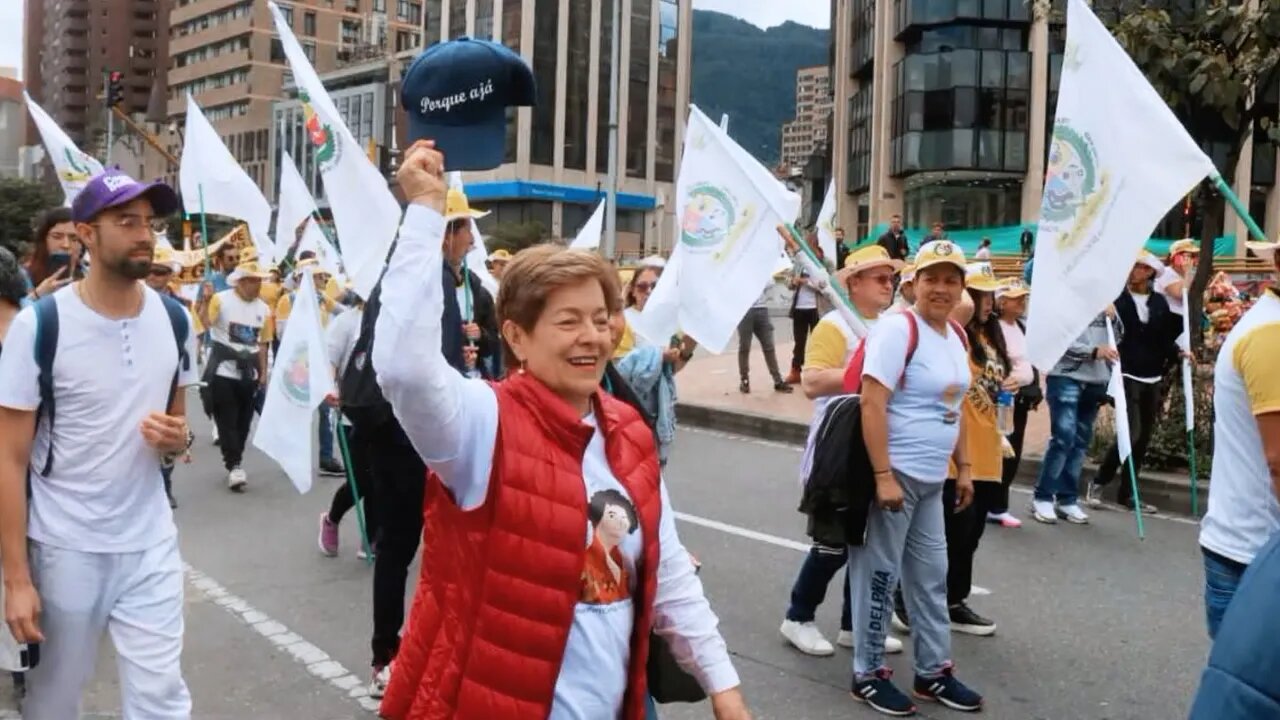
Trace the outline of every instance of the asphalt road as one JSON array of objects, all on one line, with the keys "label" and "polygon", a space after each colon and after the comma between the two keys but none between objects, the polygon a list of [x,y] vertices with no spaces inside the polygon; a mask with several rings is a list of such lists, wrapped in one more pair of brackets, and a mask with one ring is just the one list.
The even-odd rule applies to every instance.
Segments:
[{"label": "asphalt road", "polygon": [[[1180,518],[1149,520],[1145,542],[1136,541],[1130,516],[1099,511],[1090,527],[1029,525],[1015,532],[992,527],[984,538],[976,567],[977,583],[992,593],[974,599],[974,608],[1000,622],[999,634],[991,638],[957,637],[953,648],[959,676],[987,694],[986,718],[1005,720],[1171,720],[1185,715],[1206,651],[1195,526]],[[246,464],[251,487],[243,496],[227,492],[217,455],[201,425],[195,464],[180,468],[176,480],[184,559],[191,565],[184,667],[200,720],[328,720],[373,718],[361,689],[367,680],[371,569],[355,558],[358,540],[354,514],[344,520],[341,557],[322,558],[316,549],[316,523],[339,479],[321,478],[308,496],[299,496],[272,461],[253,451]],[[802,559],[803,521],[795,511],[797,449],[694,430],[681,430],[667,476],[685,544],[705,563],[702,575],[757,718],[783,720],[878,717],[847,696],[850,667],[847,650],[825,659],[804,657],[785,644],[777,633],[792,581]],[[86,718],[118,718],[118,694],[109,643],[104,643],[97,676],[86,698]],[[711,717],[707,706],[665,706],[661,717],[673,720]],[[827,601],[818,620],[831,638],[837,629],[838,602]],[[910,684],[909,650],[891,660],[901,683]],[[936,706],[923,708],[922,718],[958,717]],[[1020,510],[1027,496],[1015,496]]]}]

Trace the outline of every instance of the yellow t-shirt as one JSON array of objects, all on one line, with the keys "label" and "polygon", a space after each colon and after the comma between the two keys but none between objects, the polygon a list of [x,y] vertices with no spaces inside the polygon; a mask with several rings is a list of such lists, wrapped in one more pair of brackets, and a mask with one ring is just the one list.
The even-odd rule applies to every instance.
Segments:
[{"label": "yellow t-shirt", "polygon": [[[961,413],[965,430],[966,456],[971,465],[971,478],[975,481],[998,482],[1002,480],[1003,470],[1003,448],[1002,437],[998,430],[997,407],[992,394],[998,395],[1008,371],[1001,361],[995,349],[983,340],[987,361],[984,367],[979,367],[970,355],[969,360],[972,382],[962,404]],[[957,478],[957,469],[953,462],[949,462],[948,477]]]},{"label": "yellow t-shirt", "polygon": [[629,325],[624,322],[622,334],[618,345],[613,355],[614,359],[620,359],[632,351],[635,346],[635,336]]},{"label": "yellow t-shirt", "polygon": [[[275,322],[281,324],[286,323],[291,314],[293,293],[283,293],[275,306],[274,318]],[[326,327],[329,320],[335,312],[337,305],[336,301],[326,295],[319,297],[321,327]]]},{"label": "yellow t-shirt", "polygon": [[843,321],[833,312],[824,317],[815,327],[811,333],[806,346],[803,368],[824,369],[835,369],[844,368],[848,363],[849,358],[856,349],[857,341],[843,329]]},{"label": "yellow t-shirt", "polygon": [[260,297],[270,308],[275,308],[281,295],[282,291],[281,284],[269,281],[263,281],[261,284]]}]

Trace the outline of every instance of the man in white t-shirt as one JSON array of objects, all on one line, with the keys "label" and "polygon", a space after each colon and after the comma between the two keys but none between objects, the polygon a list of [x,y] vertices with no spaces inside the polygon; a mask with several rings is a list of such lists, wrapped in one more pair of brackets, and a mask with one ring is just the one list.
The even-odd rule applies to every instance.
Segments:
[{"label": "man in white t-shirt", "polygon": [[[810,278],[807,269],[797,262],[790,285],[794,292],[790,312],[793,329],[793,355],[790,372],[784,381],[792,386],[800,383],[807,340],[821,317],[819,298],[820,290],[813,285],[818,279]],[[818,243],[816,234],[811,233],[807,240],[810,247],[819,260],[830,267]]]},{"label": "man in white t-shirt", "polygon": [[211,348],[204,372],[204,376],[219,437],[221,454],[228,474],[228,489],[242,493],[247,485],[247,476],[241,465],[256,406],[256,394],[269,380],[268,357],[274,331],[273,314],[260,296],[262,281],[269,275],[254,259],[241,262],[228,278],[230,289],[216,294],[198,309],[210,332]]},{"label": "man in white t-shirt", "polygon": [[[843,527],[831,527],[819,517],[820,513],[809,516],[808,533],[814,540],[791,590],[790,601],[780,632],[792,645],[805,654],[825,657],[834,653],[834,648],[814,622],[817,608],[823,601],[830,582],[847,563],[847,546]],[[814,414],[801,466],[801,482],[807,482],[813,460],[817,435],[830,399],[842,394],[846,367],[864,336],[863,328],[853,329],[838,310],[831,310],[820,320],[809,339],[802,374],[801,386],[806,396],[814,401]],[[843,284],[858,313],[869,328],[892,301],[894,277],[904,263],[892,258],[884,247],[876,243],[847,256],[845,266],[836,277],[836,281]],[[845,647],[853,647],[853,638],[847,581],[844,585],[841,625],[837,643]],[[885,642],[887,652],[901,652],[902,642],[889,636]]]},{"label": "man in white t-shirt", "polygon": [[[1280,358],[1280,292],[1274,284],[1238,322],[1221,347],[1214,371],[1214,452],[1210,483],[1213,489],[1199,539],[1204,559],[1206,579],[1205,600],[1209,635],[1213,638],[1246,569],[1269,539],[1280,531],[1280,374],[1276,370],[1276,358]],[[1255,254],[1268,260],[1280,279],[1280,244],[1249,243],[1249,247]]]},{"label": "man in white t-shirt", "polygon": [[[1173,243],[1170,247],[1168,262],[1157,274],[1154,282],[1155,290],[1165,296],[1171,311],[1178,315],[1184,315],[1186,310],[1184,306],[1184,290],[1190,289],[1190,283],[1195,273],[1199,258],[1199,248],[1193,240],[1185,239]],[[1188,346],[1189,339],[1184,337],[1179,340],[1185,350]]]},{"label": "man in white t-shirt", "polygon": [[193,331],[186,325],[184,347],[178,348],[179,324],[163,297],[140,282],[151,271],[155,231],[164,231],[163,217],[179,209],[176,194],[163,183],[141,184],[114,169],[93,178],[72,204],[76,231],[95,261],[89,277],[20,312],[10,328],[0,360],[0,554],[3,558],[6,621],[19,642],[42,643],[40,663],[28,673],[24,719],[65,720],[78,717],[81,695],[94,673],[100,639],[109,631],[117,655],[124,717],[172,720],[189,719],[192,705],[180,668],[183,632],[183,571],[172,513],[165,494],[160,467],[191,447],[183,388],[195,384]]}]

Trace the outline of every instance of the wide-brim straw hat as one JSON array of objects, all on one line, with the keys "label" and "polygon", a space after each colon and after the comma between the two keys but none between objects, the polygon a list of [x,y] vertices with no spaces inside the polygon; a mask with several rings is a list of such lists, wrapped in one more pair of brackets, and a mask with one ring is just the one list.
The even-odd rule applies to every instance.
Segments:
[{"label": "wide-brim straw hat", "polygon": [[837,274],[837,279],[841,282],[845,282],[851,277],[861,272],[878,267],[890,267],[896,274],[907,264],[891,257],[885,248],[879,245],[871,245],[848,255],[845,260],[844,266]]},{"label": "wide-brim straw hat", "polygon": [[444,219],[447,223],[460,219],[477,219],[489,216],[489,212],[471,208],[467,197],[461,189],[452,188],[447,191]]},{"label": "wide-brim straw hat", "polygon": [[269,273],[268,269],[264,268],[255,260],[240,263],[228,277],[227,281],[229,285],[234,285],[244,279],[253,279],[264,280],[269,277]]}]

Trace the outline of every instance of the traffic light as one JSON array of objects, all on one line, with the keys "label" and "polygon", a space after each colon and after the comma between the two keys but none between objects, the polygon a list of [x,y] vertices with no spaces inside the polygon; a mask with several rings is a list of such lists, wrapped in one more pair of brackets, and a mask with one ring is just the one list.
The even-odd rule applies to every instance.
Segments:
[{"label": "traffic light", "polygon": [[106,97],[106,107],[111,108],[121,103],[124,98],[123,75],[120,71],[113,71],[109,73]]}]

